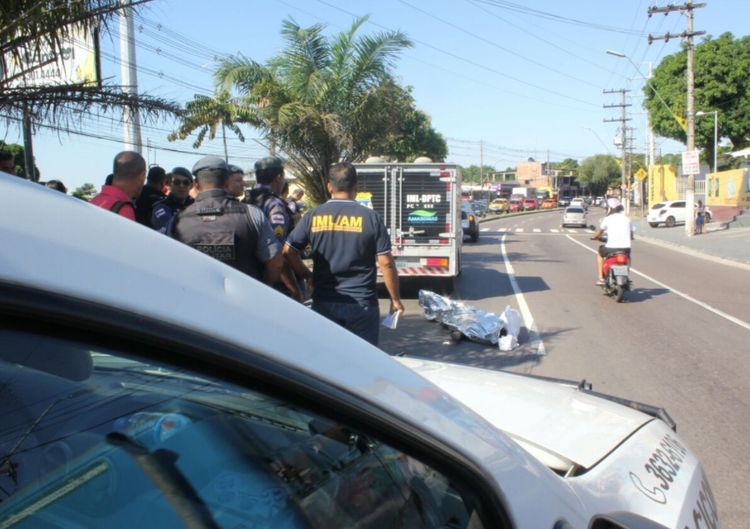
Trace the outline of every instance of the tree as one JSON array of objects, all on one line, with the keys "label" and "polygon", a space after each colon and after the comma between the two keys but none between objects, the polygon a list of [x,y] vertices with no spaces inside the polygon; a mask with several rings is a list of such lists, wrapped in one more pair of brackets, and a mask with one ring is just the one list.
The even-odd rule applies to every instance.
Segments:
[{"label": "tree", "polygon": [[255,127],[288,158],[287,166],[304,184],[312,201],[318,204],[328,199],[326,185],[329,166],[340,161],[359,161],[376,152],[380,152],[401,126],[404,117],[411,108],[404,103],[411,99],[403,97],[404,89],[397,86],[390,73],[391,68],[401,50],[412,45],[402,32],[382,32],[374,35],[358,37],[357,32],[368,18],[357,18],[348,30],[327,38],[323,34],[326,25],[319,24],[304,29],[289,19],[282,22],[282,35],[286,44],[284,49],[264,65],[240,55],[222,61],[215,74],[219,89],[236,90],[246,98],[245,105],[249,112],[248,122]]},{"label": "tree", "polygon": [[86,201],[90,201],[97,193],[97,188],[92,183],[86,183],[76,189],[70,194],[75,197]]},{"label": "tree", "polygon": [[[728,137],[736,150],[750,145],[750,35],[737,40],[729,33],[724,33],[717,40],[708,37],[695,47],[694,57],[695,61],[694,75],[695,83],[695,110],[707,112],[718,111],[719,138]],[[661,136],[686,143],[686,130],[676,117],[686,119],[687,95],[686,77],[687,63],[687,53],[683,45],[683,50],[675,54],[665,57],[653,72],[653,79],[644,88],[646,99],[645,103],[654,131]],[[710,116],[695,118],[695,145],[703,150],[704,160],[712,161],[714,148],[714,120]]]},{"label": "tree", "polygon": [[442,162],[448,154],[448,148],[447,143],[441,134],[437,133],[431,125],[431,118],[425,113],[415,107],[415,103],[411,95],[412,87],[402,88],[396,85],[393,89],[403,91],[403,100],[398,104],[394,105],[390,104],[382,110],[390,115],[394,107],[408,108],[405,114],[401,116],[400,128],[392,131],[381,150],[374,152],[390,160],[405,162],[412,162],[417,158],[425,156],[436,162]]},{"label": "tree", "polygon": [[581,184],[585,186],[590,194],[595,195],[604,195],[608,187],[619,187],[621,180],[622,170],[616,158],[610,155],[600,154],[585,159],[581,163],[577,180]]},{"label": "tree", "polygon": [[192,147],[198,149],[207,135],[209,140],[215,139],[217,130],[221,128],[225,159],[229,160],[226,137],[226,129],[229,128],[243,143],[245,138],[238,124],[252,122],[251,112],[245,106],[243,100],[231,97],[230,93],[226,90],[221,90],[213,98],[197,94],[192,101],[186,103],[182,118],[182,122],[178,130],[168,135],[168,141],[184,140],[198,129],[198,135]]},{"label": "tree", "polygon": [[567,158],[562,161],[553,164],[555,169],[565,171],[567,171],[572,174],[576,174],[579,168],[579,161],[571,158]]},{"label": "tree", "polygon": [[480,167],[476,165],[472,165],[466,168],[460,167],[462,175],[462,180],[464,184],[482,185],[482,181],[487,182],[491,181],[493,172],[494,173],[498,172],[494,167],[486,165],[482,166],[481,175],[480,174]]},{"label": "tree", "polygon": [[[11,66],[22,62],[21,57],[28,53],[35,54],[46,48],[57,50],[70,35],[73,24],[87,32],[100,31],[108,34],[110,21],[122,7],[120,0],[45,0],[37,1],[21,0],[0,2],[0,110],[7,123],[20,121],[28,114],[37,122],[56,124],[62,128],[81,121],[86,114],[94,108],[103,113],[124,109],[137,110],[142,118],[146,120],[178,113],[180,108],[172,102],[142,94],[132,94],[117,85],[87,86],[84,82],[74,86],[14,86],[18,79],[33,69],[22,70],[11,76]],[[132,0],[131,5],[136,7],[151,0]]]}]

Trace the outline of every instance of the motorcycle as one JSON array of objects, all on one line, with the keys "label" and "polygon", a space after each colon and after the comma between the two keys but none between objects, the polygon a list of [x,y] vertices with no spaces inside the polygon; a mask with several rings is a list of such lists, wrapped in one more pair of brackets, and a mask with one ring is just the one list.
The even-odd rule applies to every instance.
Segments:
[{"label": "motorcycle", "polygon": [[[627,253],[621,252],[617,252],[605,257],[603,264],[603,275],[605,282],[601,286],[605,293],[614,299],[618,303],[622,301],[626,290],[631,290],[632,286],[632,282],[629,277],[630,259]],[[606,237],[599,237],[598,240],[602,242],[606,242]]]}]

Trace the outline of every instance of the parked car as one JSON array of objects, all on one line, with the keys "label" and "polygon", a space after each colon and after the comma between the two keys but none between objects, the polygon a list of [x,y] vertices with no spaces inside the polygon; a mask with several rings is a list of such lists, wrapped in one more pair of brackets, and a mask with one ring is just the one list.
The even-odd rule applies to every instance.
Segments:
[{"label": "parked car", "polygon": [[523,201],[524,210],[534,210],[538,209],[538,203],[536,198],[524,198]]},{"label": "parked car", "polygon": [[[651,207],[647,215],[647,221],[653,229],[661,224],[671,228],[677,224],[684,224],[686,221],[686,204],[685,200],[674,200],[670,201],[666,201],[655,204]],[[705,221],[710,222],[712,218],[712,212],[706,205],[705,210]]]},{"label": "parked car", "polygon": [[471,205],[468,200],[462,200],[462,210],[461,214],[463,234],[464,241],[468,237],[473,242],[477,242],[479,235],[479,225],[477,217]]},{"label": "parked car", "polygon": [[572,226],[587,227],[586,218],[587,214],[585,209],[580,206],[575,206],[571,205],[564,210],[561,222],[561,227]]},{"label": "parked car", "polygon": [[0,269],[0,525],[17,529],[63,527],[214,528],[427,527],[488,529],[721,527],[706,471],[664,410],[594,392],[590,385],[387,354],[301,304],[205,254],[108,211],[19,178],[0,174],[0,239],[3,245],[3,265]]},{"label": "parked car", "polygon": [[471,201],[471,207],[475,214],[479,217],[484,217],[487,212],[487,207],[485,203],[478,201]]},{"label": "parked car", "polygon": [[503,198],[499,198],[492,201],[489,206],[489,212],[496,214],[501,214],[510,212],[510,206],[507,199]]},{"label": "parked car", "polygon": [[516,199],[510,199],[509,204],[510,212],[520,212],[524,211],[524,204],[522,200]]},{"label": "parked car", "polygon": [[552,209],[557,208],[557,201],[553,199],[545,199],[541,204],[540,209]]}]

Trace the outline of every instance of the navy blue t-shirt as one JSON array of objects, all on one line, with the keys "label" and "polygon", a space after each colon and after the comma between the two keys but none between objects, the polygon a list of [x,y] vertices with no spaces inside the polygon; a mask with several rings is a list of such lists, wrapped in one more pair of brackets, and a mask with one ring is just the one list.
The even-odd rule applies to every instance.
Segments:
[{"label": "navy blue t-shirt", "polygon": [[311,244],[313,265],[313,301],[319,301],[373,305],[377,303],[377,276],[376,265],[377,255],[391,253],[391,244],[384,224],[378,213],[352,200],[333,199],[314,209],[304,216],[287,239],[287,244],[299,252],[303,251],[307,245]]}]

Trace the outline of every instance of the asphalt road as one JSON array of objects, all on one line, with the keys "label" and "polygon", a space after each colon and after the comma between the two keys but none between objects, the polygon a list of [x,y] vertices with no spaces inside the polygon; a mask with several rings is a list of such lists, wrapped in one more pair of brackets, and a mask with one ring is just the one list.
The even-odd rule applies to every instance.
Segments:
[{"label": "asphalt road", "polygon": [[[750,465],[746,447],[750,442],[750,348],[747,344],[750,337],[750,270],[679,251],[669,246],[634,240],[632,271],[634,291],[626,293],[626,302],[617,304],[596,287],[595,250],[599,243],[589,240],[591,231],[559,228],[560,212],[554,211],[482,222],[479,242],[464,244],[464,269],[453,298],[499,314],[508,306],[523,312],[525,321],[519,338],[521,345],[511,353],[465,340],[455,344],[441,326],[427,321],[417,299],[419,287],[436,290],[436,284],[403,285],[406,310],[396,330],[381,330],[381,348],[392,355],[400,353],[465,364],[591,382],[595,390],[666,408],[677,424],[679,432],[702,460],[714,491],[725,529],[747,528],[750,514]],[[597,224],[602,212],[591,210],[590,223]],[[387,301],[383,299],[380,310],[387,311]]]}]

